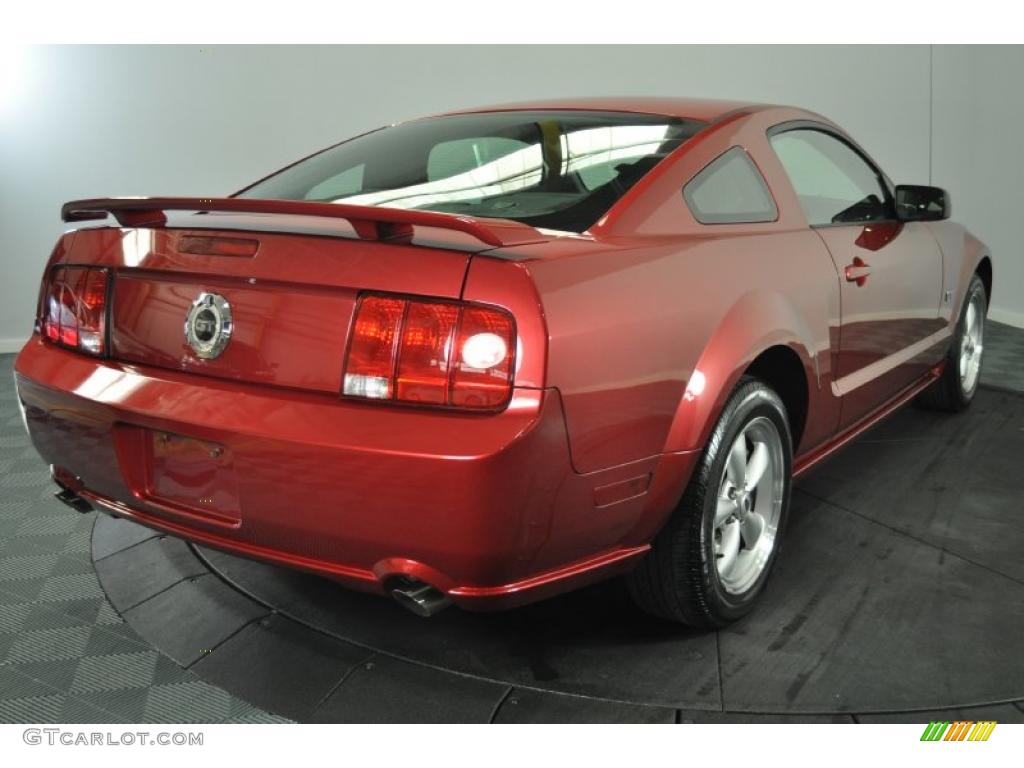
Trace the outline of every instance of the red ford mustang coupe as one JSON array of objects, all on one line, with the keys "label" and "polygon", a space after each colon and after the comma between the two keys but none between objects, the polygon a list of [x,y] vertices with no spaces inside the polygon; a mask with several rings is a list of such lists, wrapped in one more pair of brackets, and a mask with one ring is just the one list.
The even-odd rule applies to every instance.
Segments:
[{"label": "red ford mustang coupe", "polygon": [[495,107],[418,120],[371,132],[308,157],[227,198],[119,198],[70,201],[61,213],[74,227],[61,237],[45,269],[34,335],[16,359],[16,380],[28,430],[68,504],[83,511],[97,509],[218,549],[328,575],[354,588],[390,595],[423,616],[453,603],[471,609],[511,607],[622,573],[640,606],[669,619],[705,627],[722,626],[748,612],[765,586],[785,525],[792,478],[914,396],[942,410],[963,410],[977,388],[992,267],[986,247],[949,218],[949,197],[938,187],[896,186],[849,136],[822,116],[793,108],[691,100],[601,99]]}]

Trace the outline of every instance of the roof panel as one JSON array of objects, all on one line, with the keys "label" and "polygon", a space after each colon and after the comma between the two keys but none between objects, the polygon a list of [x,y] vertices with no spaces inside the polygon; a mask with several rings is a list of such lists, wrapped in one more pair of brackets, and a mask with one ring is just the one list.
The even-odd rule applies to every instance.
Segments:
[{"label": "roof panel", "polygon": [[745,108],[754,109],[765,106],[750,102],[688,98],[664,97],[599,97],[541,100],[493,105],[456,110],[451,110],[450,114],[521,110],[571,110],[618,111],[657,114],[710,122],[728,113]]}]

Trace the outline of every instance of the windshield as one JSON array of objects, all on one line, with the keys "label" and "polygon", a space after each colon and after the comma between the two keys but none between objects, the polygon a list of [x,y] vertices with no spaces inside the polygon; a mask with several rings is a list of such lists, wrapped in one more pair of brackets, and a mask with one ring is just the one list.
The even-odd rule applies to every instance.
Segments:
[{"label": "windshield", "polygon": [[424,119],[372,132],[322,151],[240,192],[239,197],[319,201],[409,209],[421,209],[463,215],[512,219],[537,227],[576,232],[586,231],[634,184],[656,164],[704,126],[701,122],[653,115],[610,112],[564,111],[508,111]]}]

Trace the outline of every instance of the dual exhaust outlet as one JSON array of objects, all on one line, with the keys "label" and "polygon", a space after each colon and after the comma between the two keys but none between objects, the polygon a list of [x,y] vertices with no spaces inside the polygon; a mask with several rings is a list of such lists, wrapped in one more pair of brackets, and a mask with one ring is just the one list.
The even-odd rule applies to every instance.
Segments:
[{"label": "dual exhaust outlet", "polygon": [[90,503],[69,489],[63,487],[53,495],[60,501],[77,512],[87,514],[94,510]]},{"label": "dual exhaust outlet", "polygon": [[402,606],[418,616],[428,618],[432,616],[451,605],[451,601],[444,593],[425,583],[409,579],[403,579],[399,586],[391,589],[391,596]]},{"label": "dual exhaust outlet", "polygon": [[83,487],[81,479],[64,469],[50,465],[51,478],[58,487],[54,495],[56,499],[77,512],[84,514],[94,511],[92,505],[85,499],[79,496],[77,491]]}]

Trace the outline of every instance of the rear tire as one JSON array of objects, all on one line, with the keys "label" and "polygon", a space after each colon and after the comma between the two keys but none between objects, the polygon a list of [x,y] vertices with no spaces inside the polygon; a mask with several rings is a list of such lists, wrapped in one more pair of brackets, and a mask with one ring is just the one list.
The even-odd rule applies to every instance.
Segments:
[{"label": "rear tire", "polygon": [[945,368],[941,376],[918,396],[918,403],[926,408],[950,412],[964,411],[972,401],[977,389],[981,373],[985,317],[987,313],[987,297],[982,279],[975,273],[972,278],[967,290],[957,326],[947,355]]},{"label": "rear tire", "polygon": [[633,601],[645,611],[670,620],[700,628],[719,628],[750,613],[764,587],[778,551],[788,511],[791,485],[792,449],[787,413],[779,396],[761,380],[745,377],[728,400],[680,503],[652,545],[651,551],[626,579]]}]

